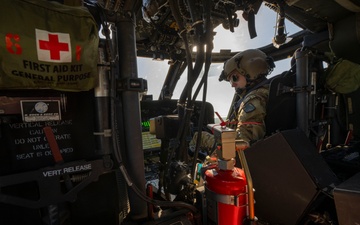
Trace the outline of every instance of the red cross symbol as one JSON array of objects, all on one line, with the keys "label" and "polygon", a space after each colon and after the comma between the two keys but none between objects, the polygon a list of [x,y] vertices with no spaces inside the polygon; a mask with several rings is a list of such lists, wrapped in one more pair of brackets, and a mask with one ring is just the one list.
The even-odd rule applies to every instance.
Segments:
[{"label": "red cross symbol", "polygon": [[53,60],[60,60],[60,52],[63,51],[69,51],[69,44],[67,43],[63,43],[59,42],[58,35],[56,34],[48,34],[49,40],[50,41],[40,40],[39,41],[39,48],[43,50],[49,50],[50,52],[50,59]]}]

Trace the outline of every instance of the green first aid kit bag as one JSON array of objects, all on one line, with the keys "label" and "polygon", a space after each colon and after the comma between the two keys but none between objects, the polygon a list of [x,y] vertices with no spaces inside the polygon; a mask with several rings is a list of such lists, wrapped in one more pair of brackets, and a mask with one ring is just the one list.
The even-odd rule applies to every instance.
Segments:
[{"label": "green first aid kit bag", "polygon": [[36,0],[1,0],[0,13],[0,89],[52,89],[66,91],[86,91],[95,87],[97,80],[98,42],[99,44],[98,28],[94,19],[85,7],[77,7],[67,6],[54,1]]}]

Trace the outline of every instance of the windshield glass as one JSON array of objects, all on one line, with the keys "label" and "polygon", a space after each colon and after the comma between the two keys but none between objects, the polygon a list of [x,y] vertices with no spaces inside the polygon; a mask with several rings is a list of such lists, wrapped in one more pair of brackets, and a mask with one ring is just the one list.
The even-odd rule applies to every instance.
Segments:
[{"label": "windshield glass", "polygon": [[[239,26],[235,28],[234,34],[220,26],[215,29],[216,34],[214,40],[214,47],[213,52],[218,52],[223,49],[231,50],[231,52],[235,52],[245,50],[251,48],[258,48],[270,44],[275,34],[275,28],[277,17],[275,12],[264,6],[262,6],[257,14],[255,20],[257,35],[254,39],[250,39],[247,25],[247,21],[242,18],[241,11],[238,15],[240,22]],[[234,90],[229,83],[224,81],[220,82],[218,80],[220,74],[223,68],[223,63],[212,63],[209,73],[207,93],[207,102],[210,102],[214,107],[215,112],[217,112],[224,118],[226,117],[234,94]],[[138,71],[139,77],[146,79],[148,83],[148,95],[152,95],[154,100],[158,99],[164,81],[169,67],[167,61],[157,61],[145,58],[138,58]],[[290,55],[288,59],[275,62],[276,66],[275,70],[267,77],[269,78],[290,69]],[[178,82],[173,94],[172,99],[178,99],[186,83],[187,71],[186,69]],[[286,30],[285,31],[289,36],[301,30],[302,29],[285,19]],[[198,95],[197,100],[202,100],[202,90]],[[198,86],[196,82],[194,89]],[[198,80],[201,80],[201,74]]]}]

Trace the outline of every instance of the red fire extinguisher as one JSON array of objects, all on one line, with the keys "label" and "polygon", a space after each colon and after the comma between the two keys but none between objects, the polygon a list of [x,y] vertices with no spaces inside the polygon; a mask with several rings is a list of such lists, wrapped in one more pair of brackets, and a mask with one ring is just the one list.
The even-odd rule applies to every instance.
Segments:
[{"label": "red fire extinguisher", "polygon": [[247,216],[247,199],[246,180],[244,172],[242,169],[235,167],[231,170],[222,170],[217,167],[216,169],[208,170],[205,173],[206,186],[205,187],[207,214],[208,219],[207,224],[212,225],[242,225]]},{"label": "red fire extinguisher", "polygon": [[235,148],[235,142],[236,134],[234,130],[226,127],[220,127],[212,126],[213,133],[218,144],[217,147],[216,154],[218,158],[216,167],[205,171],[205,191],[207,215],[207,225],[239,225],[252,224],[256,224],[256,219],[254,215],[254,200],[252,180],[245,156],[244,151],[238,151],[243,170],[234,166]]}]

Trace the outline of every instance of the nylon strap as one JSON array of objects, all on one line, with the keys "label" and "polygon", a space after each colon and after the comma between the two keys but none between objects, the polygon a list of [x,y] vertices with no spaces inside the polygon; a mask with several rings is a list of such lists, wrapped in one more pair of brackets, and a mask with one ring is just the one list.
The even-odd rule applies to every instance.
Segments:
[{"label": "nylon strap", "polygon": [[48,126],[43,128],[45,134],[50,147],[50,149],[52,153],[54,159],[56,163],[60,163],[64,162],[63,159],[62,155],[61,155],[59,147],[56,140],[55,136],[51,127]]}]

